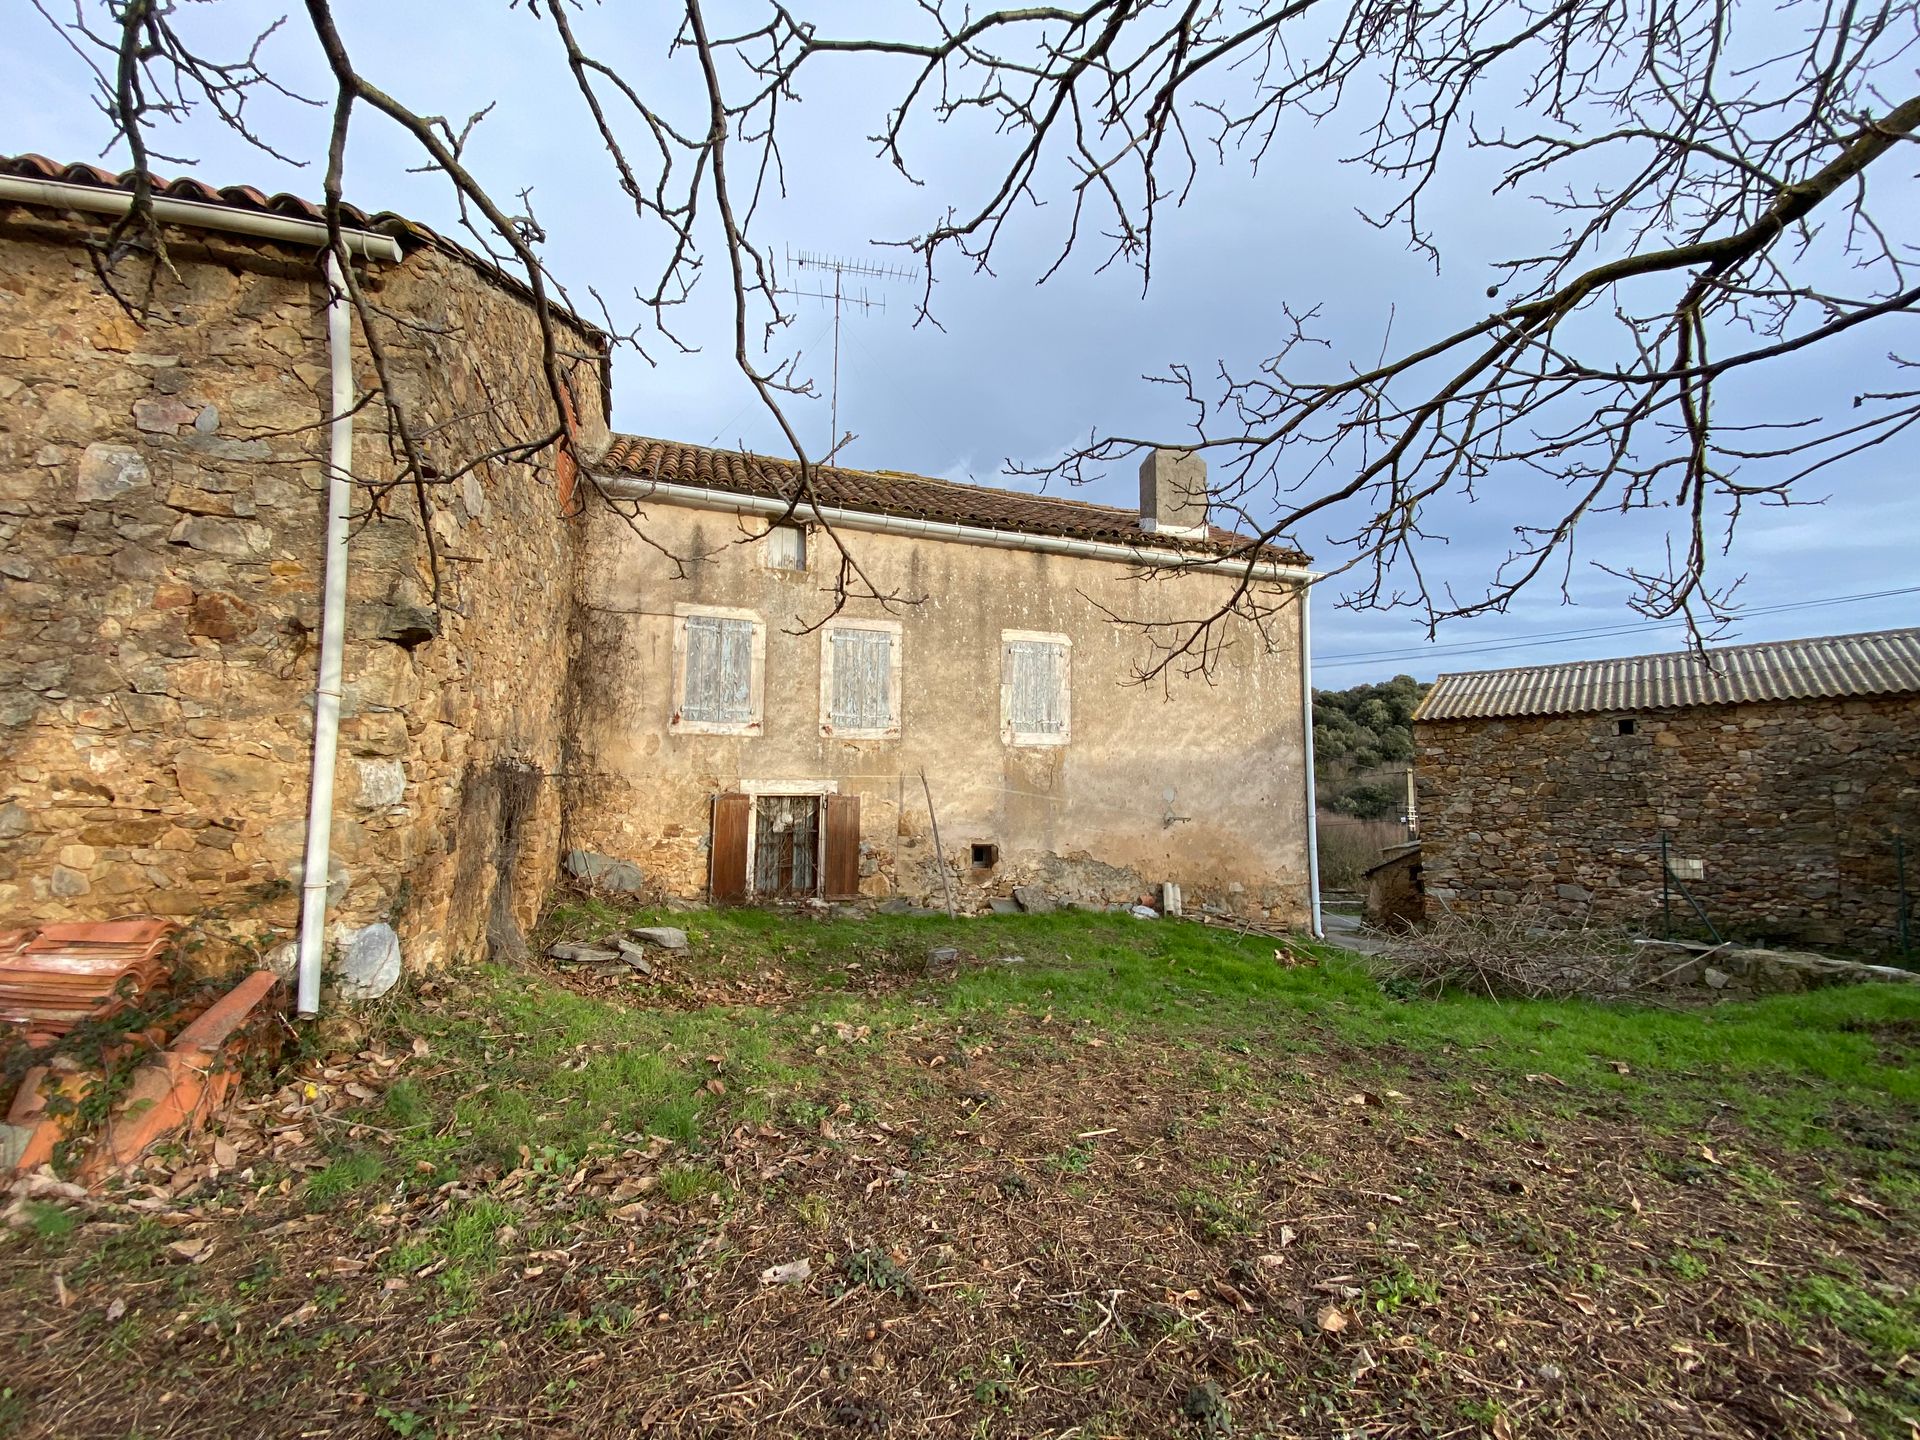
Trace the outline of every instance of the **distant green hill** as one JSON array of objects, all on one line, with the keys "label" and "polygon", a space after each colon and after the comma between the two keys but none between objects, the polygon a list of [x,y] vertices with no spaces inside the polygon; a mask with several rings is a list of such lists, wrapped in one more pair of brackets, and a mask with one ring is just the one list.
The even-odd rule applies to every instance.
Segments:
[{"label": "distant green hill", "polygon": [[1405,791],[1404,770],[1413,758],[1411,716],[1430,685],[1403,674],[1385,683],[1362,685],[1338,691],[1316,689],[1313,703],[1316,782],[1320,809],[1367,819],[1397,818],[1402,809]]}]

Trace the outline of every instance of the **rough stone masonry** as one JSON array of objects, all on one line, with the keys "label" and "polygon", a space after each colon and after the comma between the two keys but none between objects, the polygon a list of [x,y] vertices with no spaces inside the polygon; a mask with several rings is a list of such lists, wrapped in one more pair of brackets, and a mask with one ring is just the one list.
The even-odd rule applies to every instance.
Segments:
[{"label": "rough stone masonry", "polygon": [[[115,272],[124,294],[153,294],[144,317],[131,314],[100,284],[91,250],[105,226],[77,215],[0,205],[0,917],[41,921],[149,911],[196,918],[200,936],[251,951],[294,925],[305,819],[319,607],[328,377],[324,288],[313,251],[201,232],[170,232],[167,265],[134,256]],[[412,244],[404,264],[367,267],[362,281],[382,314],[398,389],[441,472],[424,523],[411,491],[379,492],[393,468],[383,405],[360,411],[343,729],[333,832],[335,917],[341,939],[375,920],[396,924],[413,962],[478,945],[490,923],[527,923],[543,896],[557,851],[575,535],[556,494],[553,451],[474,458],[556,426],[539,368],[538,329],[524,297],[446,249]],[[604,351],[593,332],[567,324],[582,435],[604,437]],[[355,335],[357,383],[374,387],[363,336]],[[424,538],[428,525],[440,554],[437,601]]]},{"label": "rough stone masonry", "polygon": [[[1725,935],[1885,953],[1895,947],[1900,899],[1894,833],[1920,838],[1920,695],[1772,701],[1635,712],[1628,734],[1615,714],[1421,721],[1414,727],[1427,906],[1469,915],[1528,907],[1569,919],[1658,927],[1662,900],[1660,836],[1666,832],[1675,858],[1700,861],[1701,877],[1686,883]],[[1677,927],[1690,935],[1698,928],[1684,899],[1673,894]]]}]

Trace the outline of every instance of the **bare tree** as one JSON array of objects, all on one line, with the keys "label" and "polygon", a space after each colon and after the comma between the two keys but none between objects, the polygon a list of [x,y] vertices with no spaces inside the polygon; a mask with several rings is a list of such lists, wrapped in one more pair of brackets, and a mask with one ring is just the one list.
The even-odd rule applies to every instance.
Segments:
[{"label": "bare tree", "polygon": [[[680,118],[581,41],[576,0],[514,0],[563,57],[635,218],[669,238],[662,272],[635,297],[663,343],[682,344],[672,319],[716,247],[732,294],[733,358],[779,424],[799,462],[791,507],[816,510],[812,464],[782,404],[805,389],[779,344],[786,318],[754,220],[782,176],[782,109],[834,66],[863,65],[898,95],[872,145],[881,160],[915,176],[914,141],[930,125],[983,119],[1005,148],[981,193],[953,198],[910,244],[926,265],[925,315],[947,258],[987,270],[1018,212],[1064,193],[1056,269],[1097,235],[1103,264],[1136,264],[1150,282],[1157,221],[1189,198],[1202,160],[1249,162],[1268,183],[1287,184],[1286,153],[1309,122],[1389,188],[1378,223],[1438,262],[1422,202],[1493,158],[1500,189],[1533,194],[1558,217],[1556,242],[1533,253],[1475,257],[1501,274],[1482,315],[1447,332],[1384,342],[1373,359],[1339,354],[1318,337],[1319,310],[1303,297],[1257,368],[1202,377],[1177,364],[1160,377],[1194,407],[1190,433],[1102,435],[1031,474],[1081,481],[1151,444],[1186,444],[1213,458],[1214,505],[1251,536],[1245,555],[1325,518],[1339,525],[1355,605],[1416,607],[1428,623],[1502,608],[1540,576],[1567,575],[1581,521],[1600,510],[1671,509],[1680,540],[1658,564],[1611,560],[1650,617],[1682,616],[1702,635],[1726,618],[1729,589],[1714,569],[1747,505],[1791,502],[1808,476],[1902,436],[1920,415],[1897,340],[1842,415],[1759,413],[1728,392],[1758,367],[1815,366],[1853,331],[1897,325],[1920,302],[1913,243],[1898,227],[1911,214],[1920,0],[1783,0],[1766,8],[1719,0],[1471,0],[1110,0],[978,10],[944,0],[889,11],[897,36],[833,36],[786,2],[766,0],[749,27],[716,35],[699,0],[683,0],[672,51],[700,76],[704,113]],[[169,0],[74,0],[74,16],[55,20],[95,64],[103,111],[144,170],[152,131],[201,107],[259,144],[245,101],[274,84],[256,36],[234,61],[209,62],[181,40]],[[351,114],[363,106],[399,126],[454,187],[478,241],[525,277],[552,335],[537,230],[496,201],[462,161],[466,130],[416,113],[359,72],[324,0],[305,0],[306,22],[337,84],[326,194],[336,225]],[[1431,506],[1497,476],[1528,476],[1548,499],[1483,589],[1464,595],[1428,581],[1421,557]],[[1249,580],[1217,609],[1171,627],[1156,667],[1205,665],[1217,620],[1272,613]],[[871,589],[846,547],[837,605]]]}]

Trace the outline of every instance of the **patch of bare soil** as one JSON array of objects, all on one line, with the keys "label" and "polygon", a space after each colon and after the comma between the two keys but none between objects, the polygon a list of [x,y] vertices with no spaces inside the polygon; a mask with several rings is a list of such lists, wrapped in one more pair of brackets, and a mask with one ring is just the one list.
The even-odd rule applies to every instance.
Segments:
[{"label": "patch of bare soil", "polygon": [[1875,1043],[1881,1063],[1891,1065],[1906,1065],[1914,1063],[1920,1055],[1920,1021],[1908,1019],[1882,1020],[1850,1022],[1842,1028],[1868,1034]]},{"label": "patch of bare soil", "polygon": [[436,1063],[397,1049],[342,1060],[266,1100],[249,1153],[206,1147],[162,1181],[98,1208],[72,1235],[17,1238],[7,1255],[0,1329],[0,1432],[24,1436],[1166,1436],[1891,1436],[1917,1377],[1792,1297],[1811,1276],[1910,1290],[1916,1279],[1911,1218],[1870,1197],[1876,1176],[1763,1147],[1737,1128],[1653,1138],[1634,1116],[1589,1107],[1544,1076],[1516,1098],[1462,1055],[1437,1054],[1392,1090],[1329,1054],[1227,1054],[1156,1041],[1119,1040],[1029,1016],[1006,1021],[990,1040],[940,1021],[836,1037],[803,1093],[781,1095],[775,1123],[740,1123],[695,1161],[662,1141],[558,1170],[532,1156],[417,1194],[389,1182],[312,1210],[282,1177],[320,1130],[352,1124],[332,1104]]},{"label": "patch of bare soil", "polygon": [[532,962],[548,979],[577,994],[659,1010],[688,1011],[731,1006],[785,1007],[824,988],[872,998],[890,997],[927,984],[951,981],[960,971],[996,964],[999,958],[956,947],[936,947],[933,957],[875,948],[859,960],[846,960],[824,967],[814,964],[801,965],[779,956],[755,956],[749,963],[729,964],[726,957],[702,953],[698,958],[657,949],[648,951],[649,974],[622,963],[591,965],[557,962],[544,957]]}]

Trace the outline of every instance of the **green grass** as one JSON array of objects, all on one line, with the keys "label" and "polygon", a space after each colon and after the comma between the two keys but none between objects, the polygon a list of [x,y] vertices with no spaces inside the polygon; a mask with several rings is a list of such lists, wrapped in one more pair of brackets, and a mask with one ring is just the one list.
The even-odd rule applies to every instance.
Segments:
[{"label": "green grass", "polygon": [[1911,1291],[1897,1291],[1881,1286],[1877,1292],[1857,1283],[1826,1275],[1813,1275],[1796,1286],[1790,1296],[1790,1303],[1800,1315],[1827,1321],[1869,1347],[1882,1362],[1891,1367],[1920,1352],[1920,1298]]},{"label": "green grass", "polygon": [[725,1186],[725,1180],[718,1172],[704,1166],[681,1164],[667,1167],[660,1172],[658,1188],[662,1198],[670,1204],[685,1205],[721,1191]]},{"label": "green grass", "polygon": [[357,1150],[343,1155],[309,1177],[306,1183],[306,1197],[309,1204],[316,1209],[325,1207],[341,1197],[375,1183],[386,1173],[386,1162],[378,1153],[365,1150]]},{"label": "green grass", "polygon": [[[1090,1036],[1151,1035],[1195,1042],[1197,1078],[1228,1096],[1254,1084],[1242,1056],[1336,1050],[1357,1090],[1445,1083],[1408,1077],[1419,1057],[1462,1055],[1533,1098],[1532,1112],[1618,1102],[1662,1129],[1682,1130],[1725,1108],[1793,1143],[1833,1144],[1837,1112],[1890,1111],[1920,1103],[1920,1068],[1891,1063],[1869,1026],[1920,1019],[1920,987],[1857,986],[1691,1011],[1573,1002],[1392,998],[1359,959],[1322,946],[1318,967],[1278,965],[1272,941],[1192,924],[1073,912],[960,920],[885,916],[826,922],[747,909],[660,916],[571,901],[551,931],[586,936],[662,917],[686,929],[694,947],[682,964],[714,977],[778,970],[801,992],[781,1010],[736,1005],[667,1012],[571,992],[538,974],[482,965],[462,972],[459,1004],[396,1011],[394,1023],[431,1044],[432,1069],[394,1084],[366,1116],[385,1133],[379,1151],[349,1150],[306,1182],[309,1199],[320,1204],[378,1183],[441,1184],[475,1163],[518,1164],[523,1153],[544,1154],[557,1166],[661,1136],[695,1153],[715,1125],[778,1119],[810,1126],[831,1109],[808,1083],[858,1049],[836,1039],[835,1025],[869,1026],[880,1054],[891,1030],[932,1021],[955,1036],[956,1053],[975,1041],[1058,1051]],[[940,982],[926,976],[926,952],[946,944],[982,961],[1017,952],[1024,965],[968,964]],[[1073,1149],[1057,1158],[1062,1173],[1077,1173],[1094,1159]]]},{"label": "green grass", "polygon": [[75,1211],[36,1200],[28,1200],[24,1212],[28,1227],[39,1240],[50,1242],[63,1240],[79,1227],[82,1218]]}]

